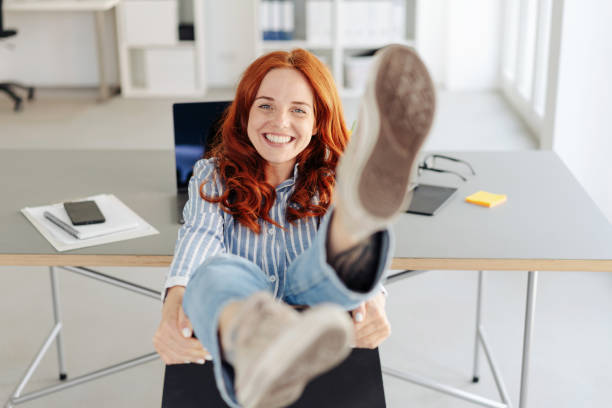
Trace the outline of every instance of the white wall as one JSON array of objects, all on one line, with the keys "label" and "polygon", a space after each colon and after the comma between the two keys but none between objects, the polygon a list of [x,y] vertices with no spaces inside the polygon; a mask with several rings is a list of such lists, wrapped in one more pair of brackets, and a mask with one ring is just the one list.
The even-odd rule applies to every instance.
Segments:
[{"label": "white wall", "polygon": [[416,19],[416,32],[415,34],[417,42],[416,47],[421,56],[428,67],[433,80],[437,84],[443,86],[446,78],[446,73],[447,19],[447,0],[429,0],[417,2]]},{"label": "white wall", "polygon": [[[37,86],[97,86],[99,80],[93,12],[5,12],[5,27],[18,29],[18,35],[0,42],[0,80],[16,80]],[[118,83],[118,76],[114,13],[106,13],[106,36],[105,40],[106,70],[109,83]],[[6,46],[7,43],[15,47]]]},{"label": "white wall", "polygon": [[565,1],[563,15],[557,103],[553,135],[553,147],[612,223],[612,40],[612,3],[595,0],[585,1]]},{"label": "white wall", "polygon": [[499,87],[500,43],[502,15],[502,0],[422,0],[418,2],[417,17],[417,47],[431,71],[435,82],[449,90],[487,90]]},{"label": "white wall", "polygon": [[206,1],[206,68],[208,85],[214,87],[232,87],[236,85],[240,75],[255,58],[256,42],[255,33],[257,32],[255,26],[259,21],[254,8],[255,2],[251,0],[225,0],[221,1]]}]

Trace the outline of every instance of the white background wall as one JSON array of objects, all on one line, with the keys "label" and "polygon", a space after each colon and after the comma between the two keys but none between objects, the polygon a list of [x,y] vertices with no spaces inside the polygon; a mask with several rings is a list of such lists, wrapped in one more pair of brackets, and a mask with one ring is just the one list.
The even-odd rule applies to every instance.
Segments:
[{"label": "white background wall", "polygon": [[[18,35],[0,42],[0,80],[12,79],[39,86],[98,86],[98,69],[93,12],[5,12],[5,27],[18,29]],[[118,83],[117,57],[114,13],[107,13],[106,26],[106,72],[110,83]]]},{"label": "white background wall", "polygon": [[256,25],[260,22],[253,9],[254,2],[250,0],[225,0],[221,1],[206,1],[206,8],[206,59],[207,81],[211,87],[224,87],[236,85],[239,76],[255,57],[255,40]]},{"label": "white background wall", "polygon": [[565,1],[563,16],[557,106],[553,137],[553,149],[558,152],[570,169],[612,223],[612,40],[612,3],[595,0],[586,1]]},{"label": "white background wall", "polygon": [[[98,70],[93,12],[5,12],[5,26],[18,29],[18,35],[5,42],[15,47],[8,47],[0,44],[0,78],[20,81],[38,86],[58,86],[83,87],[98,86]],[[250,0],[206,1],[206,65],[209,86],[226,87],[235,85],[239,75],[254,58],[254,37],[256,17],[252,8],[254,2]],[[106,63],[108,79],[110,83],[118,83],[115,13],[107,13],[106,36]],[[193,21],[192,3],[182,1],[184,6],[179,8],[181,21]]]},{"label": "white background wall", "polygon": [[499,87],[500,42],[503,0],[420,0],[417,7],[417,47],[431,71],[436,83],[450,90],[486,90]]},{"label": "white background wall", "polygon": [[[498,88],[499,39],[501,22],[500,12],[502,0],[419,0],[417,14],[417,30],[418,46],[430,68],[436,82],[452,90],[476,90]],[[0,78],[10,78],[40,86],[96,86],[98,82],[97,59],[95,44],[93,13],[57,12],[34,13],[30,12],[5,12],[6,26],[18,28],[20,34],[9,41],[17,46],[13,51],[0,45]],[[249,0],[206,1],[206,41],[207,73],[209,84],[214,87],[234,85],[238,76],[254,56],[252,52],[254,18],[250,7],[255,3]],[[107,71],[111,82],[118,82],[114,16],[107,12]],[[179,8],[181,20],[191,20],[192,16],[188,6]]]}]

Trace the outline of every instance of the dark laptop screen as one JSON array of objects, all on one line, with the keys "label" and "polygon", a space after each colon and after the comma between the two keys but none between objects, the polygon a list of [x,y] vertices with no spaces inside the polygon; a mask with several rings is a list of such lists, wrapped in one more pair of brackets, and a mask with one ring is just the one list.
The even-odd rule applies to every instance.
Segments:
[{"label": "dark laptop screen", "polygon": [[192,173],[194,164],[202,158],[212,138],[219,128],[221,116],[232,101],[222,101],[218,102],[177,103],[173,105],[173,113],[175,148],[177,185],[178,191],[185,191]]}]

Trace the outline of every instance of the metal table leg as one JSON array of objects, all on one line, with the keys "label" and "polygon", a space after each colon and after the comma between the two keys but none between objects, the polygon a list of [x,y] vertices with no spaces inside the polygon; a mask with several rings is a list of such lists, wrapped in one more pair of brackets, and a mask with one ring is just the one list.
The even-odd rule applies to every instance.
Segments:
[{"label": "metal table leg", "polygon": [[[473,383],[478,381],[478,357],[481,345],[485,353],[486,360],[493,375],[500,398],[501,402],[490,399],[453,387],[416,375],[407,373],[384,366],[382,368],[383,373],[451,396],[483,406],[493,408],[512,408],[512,404],[509,397],[502,377],[497,364],[495,363],[491,349],[487,342],[483,326],[481,322],[482,306],[483,278],[484,271],[479,271],[478,279],[476,321],[476,327],[474,352],[474,362]],[[392,283],[394,280],[388,278],[387,283]]]},{"label": "metal table leg", "polygon": [[[61,318],[59,300],[59,290],[57,282],[57,277],[55,273],[54,267],[49,267],[51,282],[53,308],[54,320],[56,325],[61,324]],[[63,350],[63,345],[61,335],[61,331],[58,331],[56,338],[56,342],[58,355],[59,375],[59,379],[62,381],[67,378],[67,372],[65,368],[65,364]]]},{"label": "metal table leg", "polygon": [[[66,380],[67,376],[64,364],[63,348],[60,335],[62,327],[57,280],[54,267],[49,267],[50,272],[54,318],[55,324],[51,332],[26,370],[24,375],[4,406],[6,408],[12,408],[16,405],[35,399],[90,381],[130,368],[156,360],[160,357],[154,352],[76,377],[70,380]],[[23,394],[24,389],[55,339],[57,342],[59,367],[61,383]],[[161,292],[146,287],[83,267],[59,267],[63,269],[72,272],[148,297],[161,300]]]},{"label": "metal table leg", "polygon": [[533,330],[533,326],[535,313],[535,305],[538,271],[528,271],[528,280],[526,302],[526,307],[524,333],[523,349],[521,375],[521,382],[519,402],[519,408],[527,408],[529,363]]},{"label": "metal table leg", "polygon": [[474,344],[474,354],[473,375],[472,382],[476,383],[479,382],[479,360],[480,342],[479,329],[481,325],[481,315],[482,295],[483,281],[484,277],[483,275],[483,271],[478,272],[477,296],[476,319],[475,341]]}]

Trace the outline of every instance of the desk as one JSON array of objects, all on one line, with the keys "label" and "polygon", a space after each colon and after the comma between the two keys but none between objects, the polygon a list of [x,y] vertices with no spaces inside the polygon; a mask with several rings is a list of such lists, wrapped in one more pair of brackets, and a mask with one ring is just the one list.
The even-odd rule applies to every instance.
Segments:
[{"label": "desk", "polygon": [[[549,151],[525,151],[521,152],[444,152],[471,162],[477,174],[464,183],[447,175],[425,174],[420,181],[459,187],[457,194],[434,218],[404,213],[395,225],[397,243],[392,269],[501,270],[529,270],[520,400],[519,407],[525,408],[527,404],[529,353],[534,320],[537,271],[612,271],[612,227],[558,157]],[[3,187],[3,199],[0,205],[0,265],[91,266],[169,266],[172,257],[177,231],[174,191],[174,160],[172,151],[75,151],[33,150],[23,151],[1,150],[0,155],[0,183]],[[58,253],[19,212],[20,208],[51,203],[106,192],[113,193],[160,231],[159,235]],[[482,405],[496,407],[509,406],[503,384],[493,369],[503,403],[458,393],[419,378],[385,368],[385,373],[437,389]],[[466,204],[463,198],[479,189],[508,195],[508,202],[492,209]],[[491,354],[486,344],[482,327],[477,323],[476,351],[482,346],[487,356]]]},{"label": "desk", "polygon": [[95,17],[96,42],[96,46],[98,58],[99,82],[99,97],[101,101],[107,100],[110,95],[104,62],[105,60],[103,43],[105,30],[104,25],[104,20],[105,12],[114,8],[118,4],[120,0],[6,0],[4,3],[4,10],[8,12],[43,12],[48,11],[52,12],[75,11],[93,12]]}]

